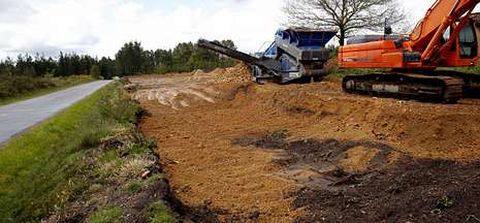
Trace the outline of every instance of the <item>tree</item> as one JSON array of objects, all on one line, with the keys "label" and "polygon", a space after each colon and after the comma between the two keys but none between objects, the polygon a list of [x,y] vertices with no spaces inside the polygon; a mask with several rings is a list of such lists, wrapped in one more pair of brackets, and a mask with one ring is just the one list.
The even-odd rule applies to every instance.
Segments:
[{"label": "tree", "polygon": [[172,51],[170,50],[165,50],[159,49],[154,52],[156,63],[156,72],[163,73],[171,72],[173,68],[173,58]]},{"label": "tree", "polygon": [[[220,54],[219,57],[220,57],[220,61],[219,66],[224,68],[226,67],[230,67],[236,64],[235,60],[231,58]],[[223,40],[219,42],[221,43],[221,44],[230,48],[236,50],[237,48],[232,40]]]},{"label": "tree", "polygon": [[195,68],[188,62],[190,62],[190,58],[192,55],[194,51],[194,44],[190,42],[188,43],[181,43],[177,45],[174,49],[172,53],[173,66],[173,70],[179,72],[185,72],[193,70]]},{"label": "tree", "polygon": [[100,78],[101,74],[101,71],[99,66],[95,64],[91,67],[91,68],[89,72],[90,75],[96,78]]},{"label": "tree", "polygon": [[145,56],[145,52],[140,42],[131,42],[127,43],[120,49],[116,55],[116,59],[117,67],[118,71],[121,76],[139,74],[144,72],[144,64],[146,59]]},{"label": "tree", "polygon": [[155,56],[155,52],[152,50],[147,50],[149,51],[144,51],[144,62],[142,68],[142,72],[145,73],[153,73],[155,70],[157,63],[158,63]]},{"label": "tree", "polygon": [[236,50],[237,48],[232,40],[224,40],[220,41],[221,46],[222,45],[230,48]]},{"label": "tree", "polygon": [[1,61],[0,64],[0,75],[12,75],[12,73],[15,69],[15,64],[11,58],[9,57],[7,57],[5,61]]},{"label": "tree", "polygon": [[107,79],[111,79],[116,73],[116,64],[114,60],[110,58],[104,57],[102,57],[100,61],[99,60],[98,65],[100,69],[100,74],[103,78]]},{"label": "tree", "polygon": [[219,62],[219,58],[218,54],[204,48],[200,47],[199,46],[195,44],[194,46],[194,50],[189,59],[189,60],[188,64],[192,65],[194,69],[211,69],[218,66]]},{"label": "tree", "polygon": [[378,31],[382,29],[386,20],[390,23],[394,24],[403,21],[405,16],[396,0],[286,0],[286,4],[284,10],[288,17],[288,25],[303,28],[320,28],[335,29],[339,32],[337,36],[342,46],[345,44],[345,39],[351,34],[360,30],[371,30]]}]

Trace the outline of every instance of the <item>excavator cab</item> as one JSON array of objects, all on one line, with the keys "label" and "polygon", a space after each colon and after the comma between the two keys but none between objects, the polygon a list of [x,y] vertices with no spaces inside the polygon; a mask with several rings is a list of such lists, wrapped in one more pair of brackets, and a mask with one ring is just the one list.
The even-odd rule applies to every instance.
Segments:
[{"label": "excavator cab", "polygon": [[[455,57],[462,59],[472,59],[478,56],[479,43],[476,37],[480,35],[480,30],[476,27],[474,23],[469,23],[464,26],[458,34],[458,38],[455,44],[453,44],[449,53],[455,53]],[[451,33],[452,28],[448,28],[442,38],[441,41],[442,44],[446,43],[450,39]]]},{"label": "excavator cab", "polygon": [[480,30],[473,24],[471,23],[462,28],[462,29],[459,34],[458,40],[459,50],[459,55],[461,59],[472,59],[478,56],[478,49],[479,47],[478,38],[477,38],[480,33]]},{"label": "excavator cab", "polygon": [[[471,66],[475,66],[480,56],[480,14],[472,14],[469,21],[461,28],[457,35],[456,40],[449,50],[442,53],[440,58],[437,61],[435,65],[439,67],[452,67]],[[451,37],[452,28],[448,28],[445,32],[441,41],[442,44],[446,43]]]}]

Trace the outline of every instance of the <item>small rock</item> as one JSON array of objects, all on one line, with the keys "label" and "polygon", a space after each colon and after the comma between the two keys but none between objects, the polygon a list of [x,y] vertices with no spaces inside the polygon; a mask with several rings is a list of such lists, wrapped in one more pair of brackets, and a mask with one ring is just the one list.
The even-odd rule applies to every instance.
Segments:
[{"label": "small rock", "polygon": [[150,176],[151,175],[151,171],[149,170],[145,171],[143,174],[142,172],[141,178],[144,179]]}]

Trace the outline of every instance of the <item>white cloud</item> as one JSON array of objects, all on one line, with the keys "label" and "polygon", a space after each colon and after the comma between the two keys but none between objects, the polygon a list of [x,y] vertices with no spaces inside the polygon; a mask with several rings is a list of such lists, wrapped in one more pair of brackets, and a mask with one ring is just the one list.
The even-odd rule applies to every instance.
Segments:
[{"label": "white cloud", "polygon": [[[178,42],[195,41],[200,38],[219,39],[233,39],[241,49],[248,51],[254,51],[265,41],[272,39],[275,31],[280,25],[281,10],[282,0],[250,0],[204,1],[189,5],[187,1],[181,1],[177,4],[169,3],[171,7],[162,7],[165,3],[156,4],[153,8],[147,1],[135,0],[47,0],[43,1],[11,0],[0,0],[0,18],[9,17],[13,21],[0,20],[0,57],[7,55],[13,56],[21,52],[33,52],[37,50],[46,50],[50,54],[53,50],[76,51],[102,56],[112,56],[125,42],[133,40],[141,41],[146,49],[167,48],[173,48]],[[21,8],[30,8],[29,13],[22,14]]]},{"label": "white cloud", "polygon": [[[114,56],[115,52],[126,42],[133,40],[141,41],[146,49],[171,48],[180,42],[195,41],[200,38],[215,39],[231,39],[244,51],[256,51],[264,42],[273,40],[273,34],[280,26],[282,22],[282,10],[283,0],[226,0],[222,1],[206,0],[178,0],[174,1],[162,0],[0,0],[0,59],[8,55],[13,56],[22,52],[32,52],[43,50],[47,55],[56,54],[61,50],[69,52],[73,51],[101,56]],[[410,20],[417,21],[435,0],[425,0],[423,1],[406,1],[402,3],[409,14]]]},{"label": "white cloud", "polygon": [[423,18],[429,8],[433,5],[436,0],[417,0],[415,1],[404,1],[401,3],[405,10],[410,21],[411,20],[415,22],[415,23],[418,21]]},{"label": "white cloud", "polygon": [[34,13],[34,10],[25,1],[9,0],[0,0],[0,20],[2,23],[9,22],[23,21],[24,17],[23,15],[27,14]]}]

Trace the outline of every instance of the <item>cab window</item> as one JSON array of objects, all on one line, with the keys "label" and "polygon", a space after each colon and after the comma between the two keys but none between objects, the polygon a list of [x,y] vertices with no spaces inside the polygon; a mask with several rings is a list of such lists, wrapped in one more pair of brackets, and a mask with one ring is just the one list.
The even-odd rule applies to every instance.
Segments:
[{"label": "cab window", "polygon": [[476,39],[476,35],[472,26],[468,25],[469,26],[465,26],[460,32],[459,35],[460,55],[461,58],[472,58],[477,56],[478,50],[477,40]]}]

